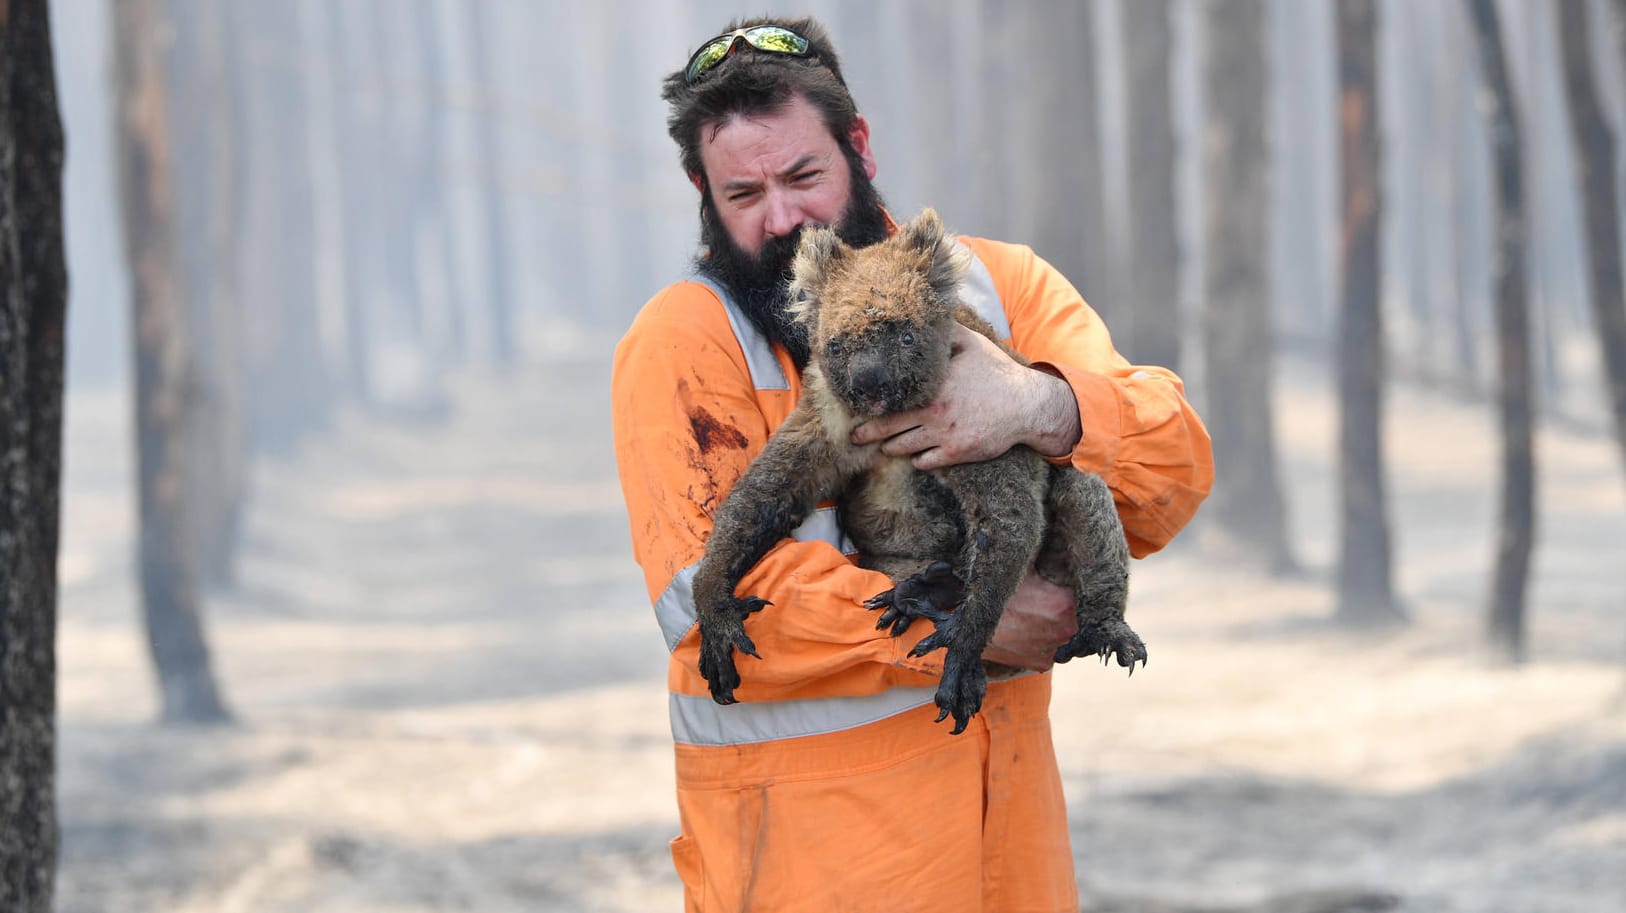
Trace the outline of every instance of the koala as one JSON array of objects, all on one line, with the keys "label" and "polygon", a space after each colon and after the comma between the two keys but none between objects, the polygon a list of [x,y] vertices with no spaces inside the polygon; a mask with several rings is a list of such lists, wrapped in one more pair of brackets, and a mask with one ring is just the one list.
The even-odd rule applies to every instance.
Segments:
[{"label": "koala", "polygon": [[1124,620],[1129,554],[1113,498],[1101,477],[1052,464],[1032,449],[1020,445],[991,460],[920,472],[908,459],[881,454],[878,444],[853,445],[848,435],[864,419],[926,406],[936,397],[948,369],[955,321],[987,336],[1026,365],[957,294],[971,254],[947,236],[937,214],[928,208],[888,239],[866,248],[850,248],[829,228],[809,229],[798,248],[791,287],[794,315],[808,326],[811,354],[798,404],[723,500],[693,584],[701,640],[700,670],[718,704],[731,704],[740,681],[733,650],[761,658],[743,625],[747,616],[772,603],[759,597],[734,593],[741,579],[777,542],[789,535],[823,501],[836,497],[841,526],[858,549],[860,565],[886,573],[895,585],[865,603],[872,610],[882,610],[877,626],[897,636],[922,617],[936,627],[912,649],[912,656],[946,648],[942,676],[935,695],[939,723],[952,714],[957,735],[983,704],[988,674],[981,658],[1008,599],[1030,568],[1077,594],[1078,633],[1055,651],[1057,663],[1083,655],[1116,656],[1123,667],[1146,661],[1146,646]]}]

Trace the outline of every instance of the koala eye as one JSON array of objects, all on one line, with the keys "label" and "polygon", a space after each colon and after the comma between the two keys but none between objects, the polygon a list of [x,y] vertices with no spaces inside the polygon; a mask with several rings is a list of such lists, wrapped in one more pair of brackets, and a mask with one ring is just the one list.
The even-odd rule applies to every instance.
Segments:
[{"label": "koala eye", "polygon": [[905,347],[912,347],[915,341],[913,334],[909,332],[904,332],[899,339],[900,344]]},{"label": "koala eye", "polygon": [[843,350],[841,343],[837,340],[832,340],[827,343],[826,348],[827,355],[831,357],[837,357],[841,355]]}]

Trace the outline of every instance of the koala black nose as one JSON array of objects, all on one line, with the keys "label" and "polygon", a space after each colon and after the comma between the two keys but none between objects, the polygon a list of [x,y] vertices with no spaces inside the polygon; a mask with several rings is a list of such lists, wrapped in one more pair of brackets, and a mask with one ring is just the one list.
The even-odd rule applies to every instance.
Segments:
[{"label": "koala black nose", "polygon": [[882,393],[887,379],[884,367],[878,363],[854,367],[851,376],[852,386],[854,393],[860,396],[876,396]]}]

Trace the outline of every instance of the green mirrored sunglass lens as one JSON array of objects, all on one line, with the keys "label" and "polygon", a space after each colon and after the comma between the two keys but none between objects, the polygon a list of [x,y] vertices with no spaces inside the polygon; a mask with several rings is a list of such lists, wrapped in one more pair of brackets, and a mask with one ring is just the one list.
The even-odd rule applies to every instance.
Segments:
[{"label": "green mirrored sunglass lens", "polygon": [[714,66],[725,56],[731,42],[722,38],[713,41],[696,53],[687,75],[690,79]]},{"label": "green mirrored sunglass lens", "polygon": [[768,27],[748,32],[745,37],[755,47],[760,50],[794,54],[804,53],[807,48],[806,40],[792,32],[781,28]]}]

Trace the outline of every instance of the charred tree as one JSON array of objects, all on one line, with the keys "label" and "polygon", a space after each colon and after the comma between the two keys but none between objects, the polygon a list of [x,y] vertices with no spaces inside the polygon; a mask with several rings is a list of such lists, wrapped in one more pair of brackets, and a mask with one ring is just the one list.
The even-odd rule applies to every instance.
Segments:
[{"label": "charred tree", "polygon": [[[1284,504],[1275,450],[1271,403],[1272,331],[1268,266],[1269,212],[1267,110],[1268,59],[1263,0],[1206,4],[1207,17],[1205,186],[1208,191],[1205,232],[1206,264],[1203,327],[1211,431],[1219,477],[1213,495],[1210,515],[1224,535],[1243,552],[1282,573],[1295,567],[1287,542]],[[1137,300],[1136,326],[1149,301]]]},{"label": "charred tree", "polygon": [[[1181,261],[1177,235],[1177,184],[1171,78],[1171,20],[1168,0],[1138,0],[1123,5],[1127,78],[1129,189],[1128,221],[1129,253],[1126,298],[1129,333],[1124,349],[1131,361],[1179,370],[1182,321],[1178,310]],[[1263,107],[1265,95],[1250,101]],[[1263,236],[1245,239],[1263,245]]]},{"label": "charred tree", "polygon": [[1343,274],[1338,339],[1338,372],[1340,403],[1340,552],[1336,617],[1346,624],[1363,626],[1393,623],[1405,619],[1392,591],[1391,549],[1383,466],[1382,407],[1384,367],[1384,337],[1379,295],[1381,272],[1379,235],[1381,199],[1375,0],[1338,0],[1337,25],[1340,102],[1342,231]]},{"label": "charred tree", "polygon": [[1513,662],[1525,659],[1526,624],[1525,598],[1534,533],[1534,490],[1529,319],[1526,303],[1525,239],[1520,129],[1506,64],[1498,14],[1493,0],[1468,0],[1468,12],[1473,25],[1486,98],[1484,104],[1492,143],[1496,212],[1495,246],[1493,261],[1500,389],[1498,400],[1503,433],[1503,480],[1495,565],[1490,596],[1489,632],[1493,645]]},{"label": "charred tree", "polygon": [[[1621,267],[1619,216],[1615,186],[1616,155],[1614,135],[1603,113],[1593,79],[1586,4],[1577,0],[1559,0],[1559,23],[1564,59],[1564,82],[1569,105],[1575,163],[1584,209],[1591,308],[1602,355],[1601,361],[1615,437],[1626,460],[1626,304]],[[1626,8],[1626,3],[1618,3],[1616,8]]]},{"label": "charred tree", "polygon": [[193,494],[186,464],[189,427],[197,407],[197,368],[189,348],[177,254],[163,46],[171,27],[164,0],[114,0],[112,4],[117,85],[118,172],[133,309],[141,592],[148,637],[160,685],[163,718],[165,722],[210,723],[224,721],[228,717],[214,679],[198,593],[189,500]]},{"label": "charred tree", "polygon": [[22,913],[51,911],[57,858],[55,657],[66,300],[67,285],[62,214],[63,129],[59,118],[47,0],[16,0],[0,4],[0,909]]}]

